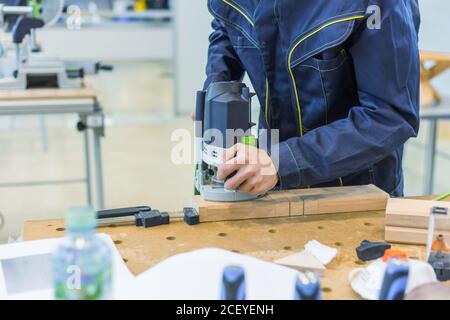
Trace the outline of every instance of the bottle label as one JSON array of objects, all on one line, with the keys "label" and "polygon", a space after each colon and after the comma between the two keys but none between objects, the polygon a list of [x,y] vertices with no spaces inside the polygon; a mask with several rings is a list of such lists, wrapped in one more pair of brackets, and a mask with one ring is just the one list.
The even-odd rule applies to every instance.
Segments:
[{"label": "bottle label", "polygon": [[55,280],[55,298],[59,300],[106,300],[111,299],[112,289],[112,267],[110,266],[94,274],[88,274],[81,272],[83,271],[68,268],[67,273],[62,277],[58,277]]}]

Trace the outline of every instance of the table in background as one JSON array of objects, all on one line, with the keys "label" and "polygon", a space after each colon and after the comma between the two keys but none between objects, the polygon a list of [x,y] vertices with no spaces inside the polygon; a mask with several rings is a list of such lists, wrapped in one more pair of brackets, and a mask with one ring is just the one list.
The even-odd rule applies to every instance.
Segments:
[{"label": "table in background", "polygon": [[[438,120],[450,120],[450,106],[442,108],[443,100],[441,96],[431,83],[432,80],[450,68],[450,54],[431,52],[421,52],[420,56],[421,78],[421,97],[420,101],[421,107],[421,119],[429,121],[430,125],[428,131],[427,144],[425,150],[425,175],[424,194],[433,194],[435,166]],[[431,66],[427,65],[431,62]]]},{"label": "table in background", "polygon": [[76,114],[80,117],[76,127],[84,133],[84,148],[85,170],[85,178],[78,180],[69,180],[24,182],[16,183],[0,183],[0,187],[6,187],[30,185],[39,185],[69,183],[86,182],[87,203],[92,206],[93,198],[89,133],[88,129],[92,129],[93,135],[93,157],[95,173],[97,202],[96,200],[96,206],[100,209],[104,207],[103,179],[102,172],[101,147],[100,139],[104,134],[104,115],[102,109],[99,104],[95,90],[91,88],[84,88],[80,89],[36,89],[22,90],[0,91],[0,116],[40,115],[61,114]]}]

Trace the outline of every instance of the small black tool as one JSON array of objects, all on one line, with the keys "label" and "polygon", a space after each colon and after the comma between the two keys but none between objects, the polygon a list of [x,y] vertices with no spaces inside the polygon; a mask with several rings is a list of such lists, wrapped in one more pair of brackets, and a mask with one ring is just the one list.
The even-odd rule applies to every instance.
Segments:
[{"label": "small black tool", "polygon": [[170,215],[166,212],[162,212],[162,213],[158,210],[153,210],[148,206],[140,206],[136,207],[131,207],[118,209],[104,210],[97,212],[97,226],[106,226],[120,224],[124,224],[126,225],[133,224],[139,227],[149,228],[150,227],[157,226],[170,223]]},{"label": "small black tool", "polygon": [[356,253],[359,259],[363,261],[375,260],[383,256],[385,251],[391,248],[391,245],[387,243],[381,242],[371,242],[367,240],[363,240],[360,245],[360,246],[356,248]]},{"label": "small black tool", "polygon": [[143,211],[135,215],[136,221],[136,226],[142,226],[146,228],[157,226],[170,223],[170,218],[168,213],[166,212],[160,213],[160,211],[158,210],[152,210],[150,211]]},{"label": "small black tool", "polygon": [[183,210],[184,217],[184,221],[189,225],[195,225],[200,223],[200,220],[199,215],[196,209],[189,207],[185,207]]}]

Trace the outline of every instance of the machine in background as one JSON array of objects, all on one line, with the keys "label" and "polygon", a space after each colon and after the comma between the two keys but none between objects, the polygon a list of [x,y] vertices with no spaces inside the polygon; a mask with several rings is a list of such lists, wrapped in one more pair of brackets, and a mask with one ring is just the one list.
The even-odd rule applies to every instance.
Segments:
[{"label": "machine in background", "polygon": [[45,0],[39,1],[35,0],[30,2],[32,6],[21,5],[23,1],[16,1],[19,6],[7,6],[0,3],[0,26],[10,30],[15,50],[14,55],[5,51],[1,59],[2,78],[0,78],[0,90],[21,90],[33,88],[82,88],[84,75],[95,74],[102,70],[112,70],[112,66],[105,66],[98,62],[86,61],[65,61],[57,57],[44,54],[37,41],[37,30],[55,23],[63,13],[64,7],[64,0]]}]

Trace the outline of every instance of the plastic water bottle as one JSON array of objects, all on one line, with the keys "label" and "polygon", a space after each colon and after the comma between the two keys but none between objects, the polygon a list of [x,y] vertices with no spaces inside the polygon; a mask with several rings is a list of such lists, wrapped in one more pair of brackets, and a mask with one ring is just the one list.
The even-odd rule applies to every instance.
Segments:
[{"label": "plastic water bottle", "polygon": [[53,270],[54,294],[56,299],[65,300],[103,300],[112,298],[112,253],[107,243],[102,239],[96,235],[96,212],[90,208],[75,207],[70,209],[66,216],[66,224],[67,232],[65,237],[53,255]]}]

